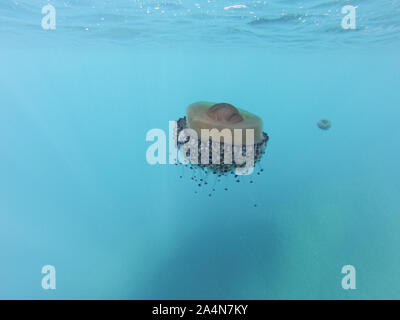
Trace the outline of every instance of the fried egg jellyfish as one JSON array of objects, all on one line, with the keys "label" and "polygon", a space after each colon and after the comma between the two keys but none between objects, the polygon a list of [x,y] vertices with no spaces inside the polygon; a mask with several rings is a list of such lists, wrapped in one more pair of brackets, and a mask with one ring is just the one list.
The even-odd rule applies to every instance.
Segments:
[{"label": "fried egg jellyfish", "polygon": [[181,162],[190,166],[190,169],[200,169],[202,173],[191,177],[200,185],[209,183],[201,177],[211,173],[218,176],[218,178],[232,174],[236,178],[240,175],[248,175],[253,172],[255,164],[259,162],[265,152],[267,143],[269,139],[267,133],[263,132],[263,123],[261,118],[245,110],[237,108],[230,104],[201,101],[187,106],[186,115],[177,121],[176,143],[179,150]]}]

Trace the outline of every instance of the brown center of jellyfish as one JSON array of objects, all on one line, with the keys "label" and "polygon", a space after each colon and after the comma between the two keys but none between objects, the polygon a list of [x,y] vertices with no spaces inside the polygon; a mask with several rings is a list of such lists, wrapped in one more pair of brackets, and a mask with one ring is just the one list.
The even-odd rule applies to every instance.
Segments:
[{"label": "brown center of jellyfish", "polygon": [[230,104],[226,103],[217,103],[212,106],[207,110],[207,114],[210,118],[214,120],[232,124],[237,123],[243,121],[243,117],[242,116],[239,112],[237,108]]}]

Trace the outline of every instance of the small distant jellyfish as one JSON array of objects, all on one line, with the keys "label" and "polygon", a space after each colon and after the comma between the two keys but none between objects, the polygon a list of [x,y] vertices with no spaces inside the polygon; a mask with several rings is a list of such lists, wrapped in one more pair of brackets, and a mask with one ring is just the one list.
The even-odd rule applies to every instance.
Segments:
[{"label": "small distant jellyfish", "polygon": [[228,103],[216,103],[203,101],[191,104],[187,108],[185,116],[177,121],[177,130],[176,135],[178,148],[186,161],[190,165],[191,169],[199,169],[206,174],[211,173],[215,175],[219,178],[231,174],[235,175],[235,179],[238,174],[245,175],[252,172],[255,164],[259,162],[265,152],[269,136],[263,130],[263,123],[261,118],[245,110],[237,108]]},{"label": "small distant jellyfish", "polygon": [[320,129],[325,130],[326,130],[330,129],[331,125],[331,121],[324,119],[317,121],[317,125]]}]

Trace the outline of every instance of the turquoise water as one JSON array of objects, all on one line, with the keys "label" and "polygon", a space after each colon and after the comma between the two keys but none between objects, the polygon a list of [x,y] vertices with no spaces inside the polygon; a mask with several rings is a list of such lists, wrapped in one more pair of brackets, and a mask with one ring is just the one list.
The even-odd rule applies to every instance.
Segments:
[{"label": "turquoise water", "polygon": [[[57,30],[43,30],[41,9],[48,1],[5,1],[0,4],[0,246],[0,298],[57,299],[400,299],[400,191],[399,148],[400,64],[399,59],[400,1],[394,1],[178,1],[49,1],[57,11]],[[192,173],[185,166],[149,165],[146,161],[146,133],[156,127],[168,132],[168,122],[183,116],[187,105],[198,100],[225,101],[258,114],[264,121],[264,129],[270,136],[266,153],[256,170],[263,168],[262,174],[242,178],[240,184],[229,178],[207,177],[210,187],[200,188],[190,179]],[[341,7],[349,4],[357,5],[357,30],[343,30]],[[343,265],[356,267],[357,290],[344,290],[341,285]],[[56,290],[43,290],[41,268],[48,263],[56,268]],[[322,118],[332,120],[332,128],[326,131],[319,130],[315,123]],[[242,4],[247,8],[223,8]],[[216,191],[208,197],[214,182]]]}]

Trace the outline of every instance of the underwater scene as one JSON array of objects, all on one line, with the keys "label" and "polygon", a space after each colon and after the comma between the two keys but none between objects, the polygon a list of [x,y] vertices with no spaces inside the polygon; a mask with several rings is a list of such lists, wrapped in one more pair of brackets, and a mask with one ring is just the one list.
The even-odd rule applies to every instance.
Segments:
[{"label": "underwater scene", "polygon": [[[380,299],[400,299],[400,0],[269,0],[1,0],[0,11],[0,299]],[[220,132],[228,134],[218,141]]]}]

